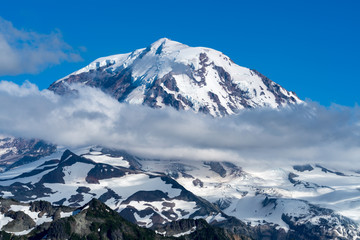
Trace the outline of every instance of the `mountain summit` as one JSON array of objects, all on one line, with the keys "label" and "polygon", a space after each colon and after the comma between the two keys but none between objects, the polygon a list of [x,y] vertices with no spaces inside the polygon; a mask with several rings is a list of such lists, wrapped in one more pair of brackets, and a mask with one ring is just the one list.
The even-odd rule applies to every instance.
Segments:
[{"label": "mountain summit", "polygon": [[268,107],[275,108],[291,104],[297,104],[302,102],[294,93],[288,91],[258,72],[235,64],[230,58],[218,51],[203,47],[191,47],[166,38],[162,38],[145,48],[136,50],[130,53],[99,58],[85,67],[53,83],[49,88],[59,94],[64,94],[70,90],[69,84],[76,83],[99,88],[122,102],[147,105],[153,107],[171,106],[177,109],[191,109],[197,112],[209,113],[214,116],[222,116],[235,113],[241,109],[247,108]]}]

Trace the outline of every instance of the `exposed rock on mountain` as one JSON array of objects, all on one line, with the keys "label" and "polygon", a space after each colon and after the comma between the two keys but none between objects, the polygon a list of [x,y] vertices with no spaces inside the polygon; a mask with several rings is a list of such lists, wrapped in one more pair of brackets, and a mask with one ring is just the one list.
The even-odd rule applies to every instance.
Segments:
[{"label": "exposed rock on mountain", "polygon": [[[128,161],[123,157],[92,151],[79,156],[67,149],[58,160],[49,155],[48,159],[39,160],[33,164],[33,169],[26,173],[20,168],[4,173],[0,178],[0,190],[2,195],[23,201],[45,200],[54,204],[79,207],[94,198],[99,198],[122,216],[134,223],[149,228],[154,228],[165,223],[181,219],[194,218],[206,218],[209,222],[226,220],[220,211],[216,206],[198,197],[184,188],[173,179],[163,174],[155,173],[149,173],[139,170],[135,170],[139,164],[135,162],[135,157]],[[111,165],[104,162],[114,163],[116,160],[117,164]],[[12,177],[7,178],[7,174]]]},{"label": "exposed rock on mountain", "polygon": [[192,47],[167,39],[163,37],[146,48],[136,50],[130,53],[100,58],[91,63],[87,66],[53,83],[49,88],[60,95],[72,92],[69,84],[75,83],[99,88],[108,93],[121,102],[127,102],[135,104],[143,104],[154,108],[166,106],[171,106],[177,109],[191,109],[197,112],[209,113],[214,116],[222,116],[234,113],[241,109],[247,108],[268,107],[276,108],[290,104],[297,104],[302,102],[294,93],[288,91],[255,70],[251,70],[237,65],[228,57],[222,53],[209,48],[199,47]]},{"label": "exposed rock on mountain", "polygon": [[[66,216],[72,215],[75,207],[80,207],[96,197],[127,220],[143,227],[149,228],[167,236],[181,235],[190,240],[194,231],[206,237],[207,227],[198,219],[203,219],[211,225],[219,227],[224,230],[211,230],[230,239],[235,236],[257,239],[269,237],[273,239],[320,239],[327,237],[342,239],[356,239],[359,235],[359,226],[352,220],[343,216],[328,208],[320,207],[304,200],[287,198],[286,191],[302,191],[306,194],[324,191],[334,191],[328,187],[306,182],[298,179],[307,174],[329,174],[337,178],[358,178],[350,175],[337,175],[336,171],[315,167],[310,171],[299,171],[288,180],[290,173],[283,175],[282,184],[268,186],[270,180],[258,178],[229,162],[193,162],[191,166],[187,161],[178,162],[172,161],[145,160],[120,151],[97,148],[81,150],[79,155],[67,150],[34,162],[8,171],[0,175],[0,193],[4,196],[28,202],[38,199],[46,200],[56,205],[66,205],[71,207]],[[49,223],[67,214],[53,211],[50,203],[42,202],[18,204],[26,207],[22,214],[18,211],[20,207],[10,209],[9,204],[2,203],[4,218],[4,230],[11,232],[28,231],[39,225],[41,221]],[[151,166],[158,172],[152,172]],[[16,219],[16,223],[7,224]],[[176,176],[176,180],[169,176]]]},{"label": "exposed rock on mountain", "polygon": [[2,138],[0,134],[0,171],[2,171],[35,161],[42,157],[52,154],[56,150],[56,146],[48,143],[42,140],[34,139],[28,139],[8,137],[3,137]]}]

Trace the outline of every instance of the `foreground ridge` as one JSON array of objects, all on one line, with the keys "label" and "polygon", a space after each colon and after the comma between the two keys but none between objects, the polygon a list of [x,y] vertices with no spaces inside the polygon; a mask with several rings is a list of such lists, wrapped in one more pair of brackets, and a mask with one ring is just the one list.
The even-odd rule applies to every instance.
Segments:
[{"label": "foreground ridge", "polygon": [[[10,210],[5,214],[12,217],[12,215],[21,216],[6,224],[0,234],[0,239],[51,239],[55,240],[72,239],[144,239],[153,240],[178,239],[182,240],[199,239],[215,239],[222,240],[239,239],[235,234],[220,228],[209,225],[205,220],[183,220],[180,222],[174,222],[172,226],[166,228],[173,233],[174,237],[168,236],[164,233],[140,227],[135,224],[130,222],[122,217],[115,211],[110,208],[100,201],[94,198],[87,204],[79,208],[58,207],[50,205],[50,203],[42,201],[29,204],[22,203],[11,200],[0,199],[0,204],[14,208],[15,206],[30,207],[26,213],[22,211],[13,212]],[[35,216],[34,213],[40,213],[45,217],[52,219],[39,224],[34,224],[30,216]],[[240,239],[250,239],[251,238],[242,235]],[[20,231],[22,229],[26,230]]]}]

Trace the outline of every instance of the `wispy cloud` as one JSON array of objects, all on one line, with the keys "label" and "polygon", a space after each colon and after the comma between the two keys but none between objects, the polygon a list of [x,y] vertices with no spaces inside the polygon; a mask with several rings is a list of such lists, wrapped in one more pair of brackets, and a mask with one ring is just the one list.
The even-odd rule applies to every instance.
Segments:
[{"label": "wispy cloud", "polygon": [[309,102],[305,105],[278,110],[264,109],[245,111],[238,115],[221,118],[213,118],[204,115],[170,109],[152,109],[148,107],[122,104],[99,90],[87,87],[76,87],[78,94],[61,97],[47,90],[39,91],[36,86],[28,82],[21,86],[3,80],[0,84],[0,132],[8,135],[41,138],[57,144],[73,147],[96,144],[124,149],[143,156],[161,158],[184,158],[196,160],[205,160],[236,161],[243,165],[267,165],[303,163],[326,163],[334,166],[343,165],[352,168],[357,165],[360,154],[360,139],[359,108],[336,106],[328,108]]},{"label": "wispy cloud", "polygon": [[16,75],[26,73],[36,73],[44,69],[49,66],[58,64],[64,61],[77,61],[81,60],[80,55],[75,52],[72,47],[67,44],[62,38],[61,32],[57,31],[47,34],[38,33],[31,31],[23,30],[15,28],[12,23],[0,17],[0,75]]}]

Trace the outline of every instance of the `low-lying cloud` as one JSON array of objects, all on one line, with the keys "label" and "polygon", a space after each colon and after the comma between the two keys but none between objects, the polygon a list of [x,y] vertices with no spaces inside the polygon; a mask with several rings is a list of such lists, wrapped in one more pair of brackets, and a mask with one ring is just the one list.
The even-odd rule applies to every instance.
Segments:
[{"label": "low-lying cloud", "polygon": [[14,27],[12,23],[0,17],[0,75],[16,75],[26,73],[36,73],[44,69],[49,66],[58,64],[64,61],[77,61],[81,60],[80,55],[75,52],[71,46],[70,46],[63,40],[60,32],[56,31],[49,34],[43,34],[25,30],[20,30]]},{"label": "low-lying cloud", "polygon": [[304,105],[278,110],[268,109],[246,110],[237,115],[220,118],[214,118],[189,111],[177,111],[170,108],[162,109],[154,109],[144,106],[121,103],[97,89],[76,86],[77,94],[70,96],[59,96],[48,90],[39,91],[35,85],[27,82],[21,86],[3,80],[0,84],[0,133],[19,137],[38,138],[70,148],[89,145],[99,145],[127,150],[145,157],[204,160],[235,161],[242,165],[280,165],[287,164],[318,163],[334,166],[345,165],[348,169],[358,165],[358,159],[360,155],[360,134],[359,109],[339,106],[325,107],[309,102]]}]

